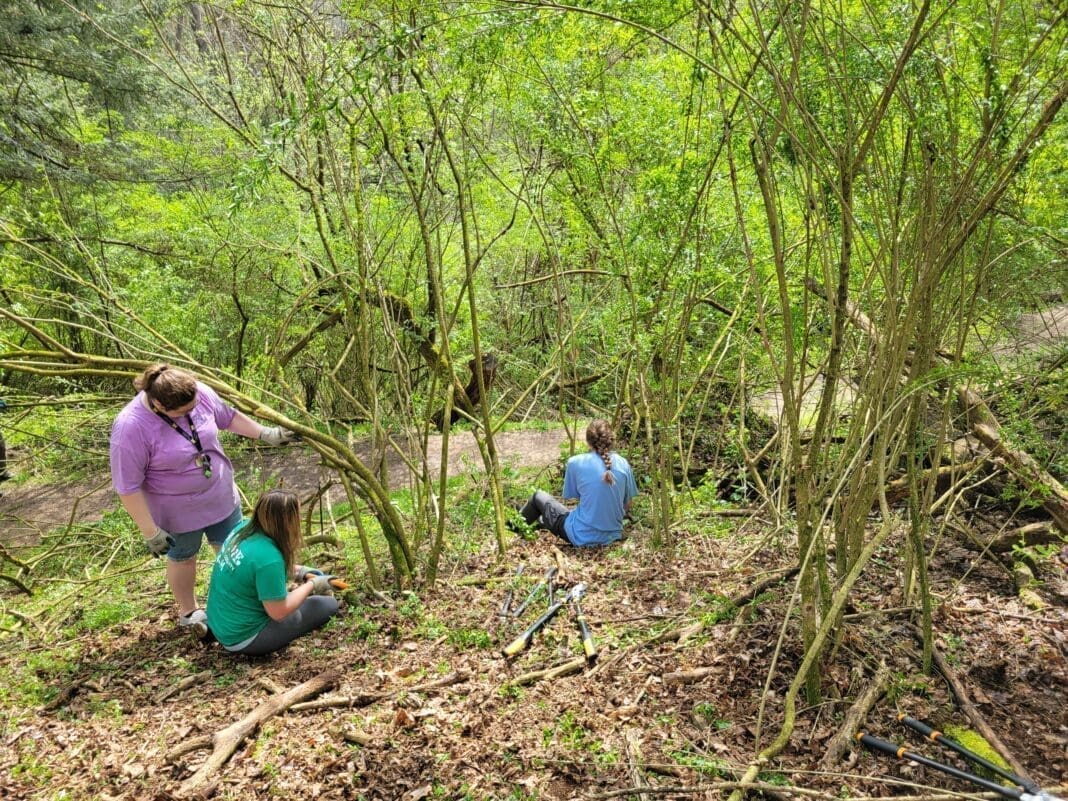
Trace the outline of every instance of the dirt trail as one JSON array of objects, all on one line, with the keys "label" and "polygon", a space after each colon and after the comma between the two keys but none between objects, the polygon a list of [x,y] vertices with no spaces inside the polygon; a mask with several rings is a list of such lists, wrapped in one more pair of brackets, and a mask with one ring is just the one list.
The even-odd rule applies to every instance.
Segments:
[{"label": "dirt trail", "polygon": [[[110,485],[110,476],[105,474],[99,478],[64,484],[29,484],[18,486],[5,485],[0,501],[0,542],[21,545],[33,544],[44,532],[69,523],[80,524],[98,522],[107,511],[119,508],[117,497]],[[318,454],[307,447],[268,448],[259,446],[241,447],[231,439],[227,446],[240,482],[254,493],[260,488],[284,486],[306,497],[330,481],[333,471],[321,466]],[[545,468],[555,464],[561,459],[561,448],[567,441],[567,434],[562,428],[549,431],[521,431],[500,433],[495,438],[501,463],[516,468]],[[483,471],[482,460],[472,434],[461,430],[450,435],[448,469],[450,476]],[[411,475],[409,469],[396,453],[389,453],[387,463],[391,488],[403,488]],[[428,445],[430,468],[435,477],[440,469],[441,437],[433,434]],[[363,442],[355,445],[356,454],[367,463],[373,457],[369,443]],[[336,484],[327,491],[331,501],[344,500],[344,490]]]}]

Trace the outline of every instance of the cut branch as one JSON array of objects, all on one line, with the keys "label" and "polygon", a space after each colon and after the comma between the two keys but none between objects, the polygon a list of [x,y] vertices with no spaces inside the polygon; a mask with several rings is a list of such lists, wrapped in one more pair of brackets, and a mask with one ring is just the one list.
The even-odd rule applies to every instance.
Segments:
[{"label": "cut branch", "polygon": [[339,670],[329,670],[281,694],[269,697],[246,716],[210,737],[197,738],[173,750],[168,756],[169,760],[210,744],[213,751],[195,774],[182,783],[178,793],[182,797],[188,797],[205,785],[212,775],[226,763],[245,739],[257,730],[262,723],[271,717],[292,707],[295,703],[316,695],[333,686],[339,681],[341,674]]}]

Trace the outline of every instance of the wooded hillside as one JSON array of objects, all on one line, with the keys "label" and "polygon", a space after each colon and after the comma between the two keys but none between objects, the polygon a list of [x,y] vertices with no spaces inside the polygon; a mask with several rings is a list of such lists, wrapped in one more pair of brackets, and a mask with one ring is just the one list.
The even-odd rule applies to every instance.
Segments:
[{"label": "wooded hillside", "polygon": [[[11,481],[1,484],[0,519],[14,521],[38,487],[76,485],[88,495],[107,486],[109,425],[145,366],[162,360],[191,370],[240,411],[303,436],[295,460],[320,472],[303,496],[306,529],[355,585],[348,604],[374,622],[352,650],[340,620],[330,642],[346,659],[370,664],[411,637],[479,653],[467,670],[484,673],[513,631],[486,623],[521,560],[548,567],[551,543],[515,535],[507,525],[533,486],[559,493],[559,466],[516,468],[501,431],[563,428],[561,458],[582,449],[585,423],[596,416],[613,422],[641,488],[627,548],[569,555],[608,586],[630,574],[650,583],[647,598],[625,595],[646,622],[592,600],[595,633],[640,682],[632,686],[606,667],[567,697],[577,711],[602,676],[618,709],[701,680],[723,647],[751,655],[753,701],[730,715],[742,733],[713,748],[729,766],[714,774],[736,801],[780,758],[793,789],[860,795],[874,786],[832,777],[867,709],[918,675],[969,673],[946,662],[947,630],[994,596],[1033,625],[1036,706],[1025,715],[1043,759],[994,734],[1014,718],[1008,701],[959,698],[929,705],[959,718],[1020,771],[1022,759],[1049,784],[1065,774],[1064,726],[1037,687],[1066,674],[1064,637],[1068,522],[1068,124],[1068,11],[1062,3],[725,4],[664,0],[304,3],[45,0],[7,3],[0,21],[0,394]],[[110,654],[107,625],[136,640],[157,578],[141,560],[133,525],[110,500],[24,541],[0,535],[0,636],[36,654],[86,638]],[[632,737],[629,767],[574,768],[565,787],[526,780],[543,758],[516,744],[517,762],[469,797],[653,797],[641,745]],[[12,660],[6,764],[25,765],[19,730],[33,708],[62,709],[57,681],[25,690],[33,659]],[[165,779],[152,768],[110,794],[191,792],[180,770]],[[9,789],[29,797],[104,797],[100,786],[51,795],[27,768]],[[420,615],[436,597],[456,606],[459,622],[425,637]],[[99,586],[136,588],[85,634]],[[454,726],[477,733],[498,704],[492,687]],[[470,435],[478,458],[450,476],[450,446]],[[244,460],[238,482],[247,497],[273,480]],[[647,665],[637,642],[672,649],[670,671]],[[916,643],[884,665],[863,641]],[[385,778],[363,795],[350,787],[322,797],[391,797]],[[664,772],[701,769],[668,748]],[[457,799],[467,778],[428,784]],[[217,670],[216,656],[197,655],[196,673]],[[431,663],[439,654],[422,643],[412,654]],[[798,741],[832,750],[825,762]],[[649,609],[671,606],[671,626]]]}]

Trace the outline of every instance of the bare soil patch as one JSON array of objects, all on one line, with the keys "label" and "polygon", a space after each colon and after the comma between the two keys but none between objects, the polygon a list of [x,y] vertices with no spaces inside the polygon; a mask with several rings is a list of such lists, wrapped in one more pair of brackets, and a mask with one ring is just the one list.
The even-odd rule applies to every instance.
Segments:
[{"label": "bare soil patch", "polygon": [[[109,475],[105,472],[98,478],[65,484],[0,485],[0,542],[22,545],[34,544],[44,533],[61,525],[98,522],[106,512],[119,507],[117,496],[111,488]],[[332,471],[320,464],[318,455],[309,448],[298,445],[276,448],[253,445],[237,437],[230,437],[226,445],[240,482],[251,488],[288,487],[306,498],[331,482]],[[557,464],[568,437],[563,430],[500,432],[495,439],[502,464],[518,468],[545,468]],[[448,470],[450,476],[484,471],[483,462],[471,431],[459,430],[451,433],[449,441]],[[410,469],[395,451],[385,454],[391,487],[400,488],[406,486],[411,477]],[[429,468],[435,477],[440,469],[441,435],[431,435],[429,443]],[[356,443],[355,453],[368,464],[374,457],[370,443]],[[343,489],[336,483],[326,492],[334,502],[344,498]]]}]

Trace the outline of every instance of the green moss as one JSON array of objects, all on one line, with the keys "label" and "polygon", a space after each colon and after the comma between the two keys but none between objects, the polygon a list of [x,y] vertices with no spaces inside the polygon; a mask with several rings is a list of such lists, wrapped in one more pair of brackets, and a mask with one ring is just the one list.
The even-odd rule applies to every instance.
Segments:
[{"label": "green moss", "polygon": [[[947,726],[944,730],[945,736],[991,763],[1011,772],[1012,768],[981,735],[970,729],[963,727]],[[1009,786],[1013,785],[978,765],[969,764],[968,768],[977,774],[993,780],[999,780]]]}]

